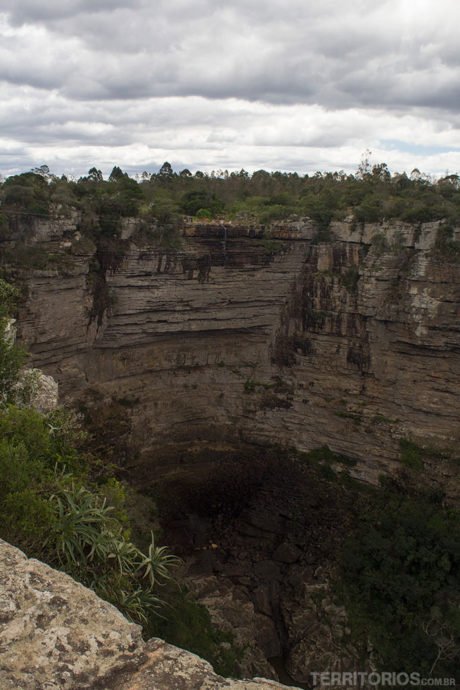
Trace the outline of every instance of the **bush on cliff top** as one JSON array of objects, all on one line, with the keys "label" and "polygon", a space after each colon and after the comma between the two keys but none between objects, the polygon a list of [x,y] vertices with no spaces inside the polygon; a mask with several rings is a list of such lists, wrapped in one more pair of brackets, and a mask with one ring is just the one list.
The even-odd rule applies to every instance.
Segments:
[{"label": "bush on cliff top", "polygon": [[176,560],[164,547],[157,546],[153,537],[146,552],[141,551],[130,539],[130,531],[125,509],[125,497],[123,487],[112,477],[99,478],[98,484],[91,480],[89,467],[86,460],[74,447],[72,435],[54,413],[44,416],[33,410],[23,409],[11,405],[0,411],[0,533],[1,537],[19,547],[27,553],[65,571],[84,584],[92,588],[102,597],[112,602],[129,617],[144,624],[161,603],[157,595],[157,586],[168,579]]}]

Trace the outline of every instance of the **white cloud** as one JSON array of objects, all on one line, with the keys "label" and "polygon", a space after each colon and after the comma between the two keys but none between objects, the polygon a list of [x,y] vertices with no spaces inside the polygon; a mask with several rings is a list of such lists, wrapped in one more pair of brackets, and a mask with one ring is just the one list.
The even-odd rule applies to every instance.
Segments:
[{"label": "white cloud", "polygon": [[0,18],[0,129],[5,141],[0,161],[4,173],[45,162],[63,173],[68,167],[83,173],[90,164],[109,169],[115,162],[131,169],[160,165],[164,159],[192,168],[292,168],[303,172],[325,168],[355,169],[364,149],[369,148],[394,168],[441,172],[460,168],[458,148],[460,120],[459,80],[460,58],[456,33],[460,12],[458,0],[396,0],[351,0],[339,6],[335,1],[281,0],[168,0],[70,0],[66,3],[56,0],[3,0]]}]

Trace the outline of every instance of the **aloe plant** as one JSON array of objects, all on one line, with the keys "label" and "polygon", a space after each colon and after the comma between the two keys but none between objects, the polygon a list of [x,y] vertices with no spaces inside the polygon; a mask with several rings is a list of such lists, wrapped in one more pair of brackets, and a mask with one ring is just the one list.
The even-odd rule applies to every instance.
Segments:
[{"label": "aloe plant", "polygon": [[144,553],[126,537],[123,529],[113,514],[113,508],[100,496],[84,487],[63,481],[64,488],[51,496],[50,501],[54,509],[55,517],[52,530],[45,543],[47,550],[52,554],[61,568],[96,591],[100,596],[112,602],[131,619],[142,624],[147,622],[149,614],[161,606],[161,599],[155,592],[156,587],[172,579],[172,570],[180,561],[164,546],[157,546],[153,532],[148,550]]}]

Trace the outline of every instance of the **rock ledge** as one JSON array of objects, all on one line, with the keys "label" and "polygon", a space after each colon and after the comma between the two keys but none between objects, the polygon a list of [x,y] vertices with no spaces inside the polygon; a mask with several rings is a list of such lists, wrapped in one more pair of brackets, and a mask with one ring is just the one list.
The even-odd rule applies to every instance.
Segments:
[{"label": "rock ledge", "polygon": [[224,678],[215,674],[210,664],[191,653],[155,639],[146,643],[142,640],[140,627],[128,622],[116,608],[98,598],[95,593],[75,581],[70,577],[34,559],[29,559],[18,549],[0,540],[0,685],[3,690],[83,690],[87,689],[112,690],[217,690],[221,688],[236,690],[272,690],[286,687],[272,681],[261,679],[239,681]]}]

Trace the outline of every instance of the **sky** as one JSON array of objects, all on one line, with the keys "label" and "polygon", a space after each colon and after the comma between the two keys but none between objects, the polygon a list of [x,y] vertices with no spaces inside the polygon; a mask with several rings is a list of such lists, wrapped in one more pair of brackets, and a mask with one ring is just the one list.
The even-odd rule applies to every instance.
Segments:
[{"label": "sky", "polygon": [[393,172],[418,170],[436,176],[460,172],[460,0],[183,0],[0,0],[0,173],[4,176],[45,164],[56,174],[82,175],[94,165],[107,175],[115,164],[131,174],[156,171],[167,160],[175,170],[281,170],[305,173],[329,170],[355,172],[367,149],[372,163],[386,163]]}]

